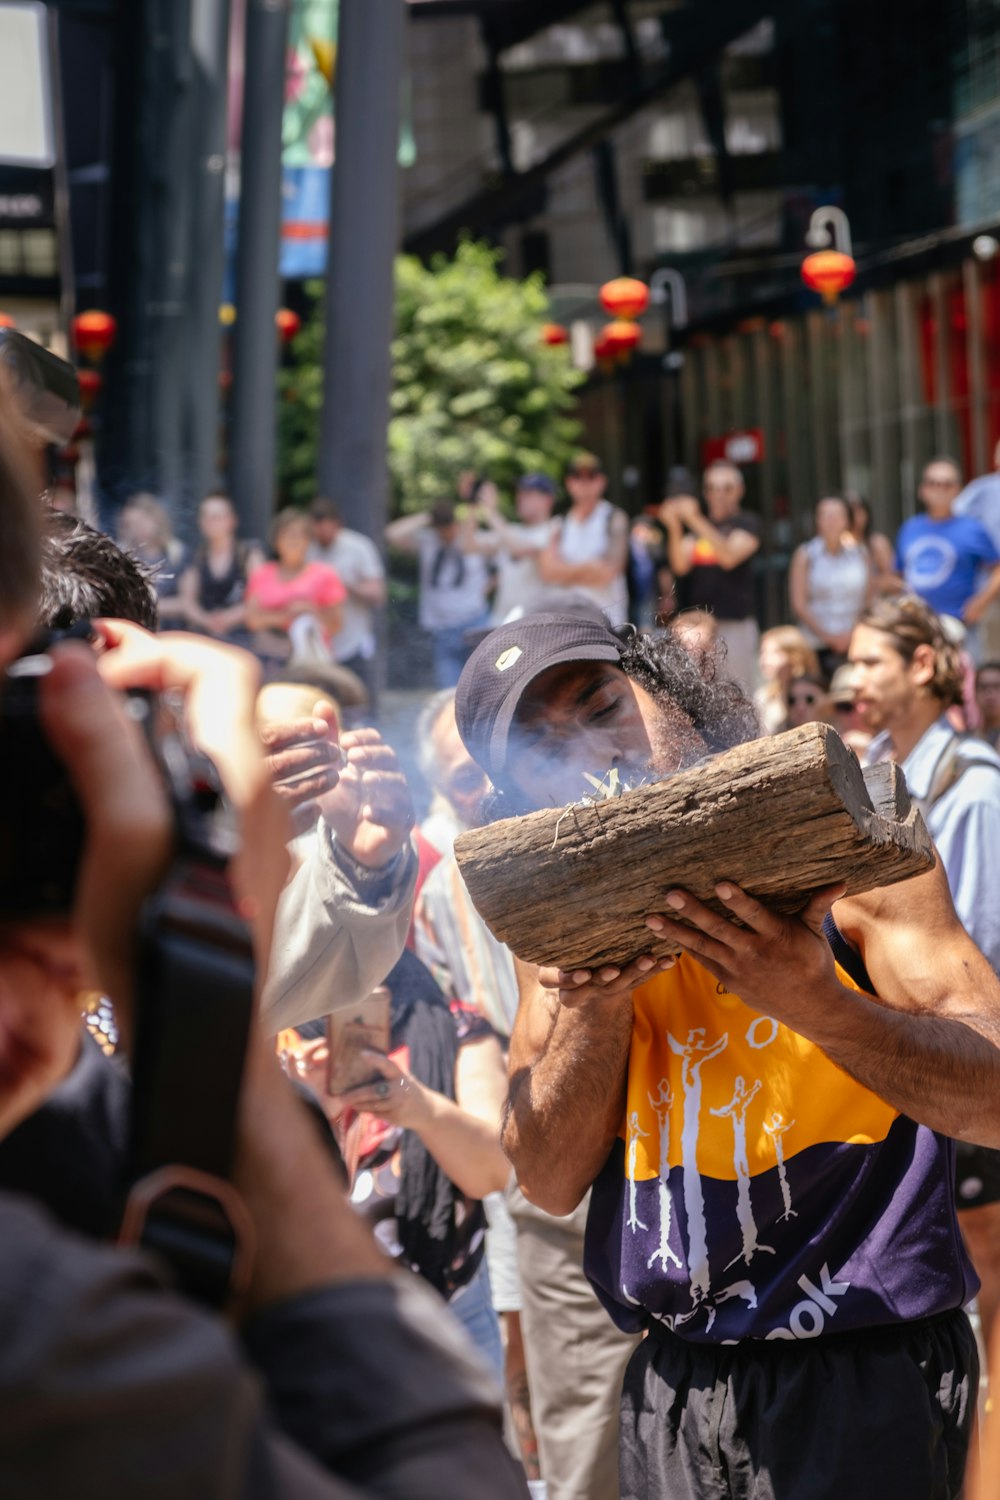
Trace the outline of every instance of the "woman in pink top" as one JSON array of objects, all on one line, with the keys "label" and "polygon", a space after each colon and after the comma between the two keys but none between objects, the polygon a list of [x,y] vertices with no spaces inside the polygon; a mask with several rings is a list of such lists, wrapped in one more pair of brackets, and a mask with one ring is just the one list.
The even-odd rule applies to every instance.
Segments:
[{"label": "woman in pink top", "polygon": [[302,511],[290,506],[277,514],[272,527],[271,538],[277,561],[264,563],[252,573],[248,581],[245,597],[247,626],[253,631],[278,631],[290,637],[294,648],[300,628],[295,622],[312,618],[327,645],[340,628],[342,604],[346,598],[346,590],[335,570],[326,564],[306,560],[311,537],[308,519]]}]

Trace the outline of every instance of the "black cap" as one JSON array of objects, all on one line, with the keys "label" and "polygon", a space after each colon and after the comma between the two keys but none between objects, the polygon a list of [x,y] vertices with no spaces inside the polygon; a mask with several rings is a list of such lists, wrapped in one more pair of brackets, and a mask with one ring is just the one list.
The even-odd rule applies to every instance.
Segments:
[{"label": "black cap", "polygon": [[521,699],[531,682],[554,665],[594,660],[619,664],[626,643],[604,622],[564,614],[535,614],[499,627],[482,640],[465,665],[456,690],[455,711],[458,730],[468,751],[496,784],[502,779],[509,732]]}]

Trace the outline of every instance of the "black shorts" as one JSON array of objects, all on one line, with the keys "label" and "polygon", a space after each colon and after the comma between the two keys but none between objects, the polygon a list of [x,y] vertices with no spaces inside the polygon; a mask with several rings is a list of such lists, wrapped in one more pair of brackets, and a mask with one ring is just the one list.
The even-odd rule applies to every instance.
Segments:
[{"label": "black shorts", "polygon": [[1000,1201],[1000,1151],[958,1141],[957,1150],[955,1204],[959,1210],[983,1206]]},{"label": "black shorts", "polygon": [[749,1341],[730,1347],[689,1343],[656,1326],[632,1356],[624,1379],[620,1447],[621,1500],[959,1500],[978,1388],[978,1354],[966,1314],[958,1311],[916,1323],[800,1341]]}]

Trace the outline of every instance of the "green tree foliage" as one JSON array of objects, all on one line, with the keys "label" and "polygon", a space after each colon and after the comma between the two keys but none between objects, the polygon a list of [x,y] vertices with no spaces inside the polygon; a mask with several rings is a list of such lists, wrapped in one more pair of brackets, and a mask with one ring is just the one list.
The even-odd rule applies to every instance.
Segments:
[{"label": "green tree foliage", "polygon": [[[388,457],[397,510],[415,510],[454,492],[457,475],[467,469],[490,477],[509,495],[520,473],[537,470],[559,477],[578,439],[574,391],[584,377],[572,367],[566,346],[547,347],[539,335],[549,307],[540,275],[521,281],[500,275],[501,252],[483,244],[465,242],[452,260],[439,255],[428,268],[414,257],[399,257],[396,268],[396,332],[392,347],[393,381]],[[322,395],[322,306],[319,301],[295,342],[291,363],[281,376],[280,483],[285,498],[303,501],[315,492],[316,447]]]}]

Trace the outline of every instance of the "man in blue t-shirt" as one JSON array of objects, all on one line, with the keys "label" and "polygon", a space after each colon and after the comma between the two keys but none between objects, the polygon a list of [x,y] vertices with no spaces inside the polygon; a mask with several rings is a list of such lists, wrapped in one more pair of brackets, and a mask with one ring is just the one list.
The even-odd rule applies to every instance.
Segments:
[{"label": "man in blue t-shirt", "polygon": [[[1000,553],[979,521],[969,516],[955,515],[953,506],[961,487],[961,473],[955,460],[937,457],[924,468],[918,493],[927,514],[912,517],[903,524],[897,539],[897,564],[908,590],[924,599],[935,612],[960,618],[970,630],[977,625],[992,600],[1000,594]],[[985,585],[977,588],[981,570],[990,569]]]}]

